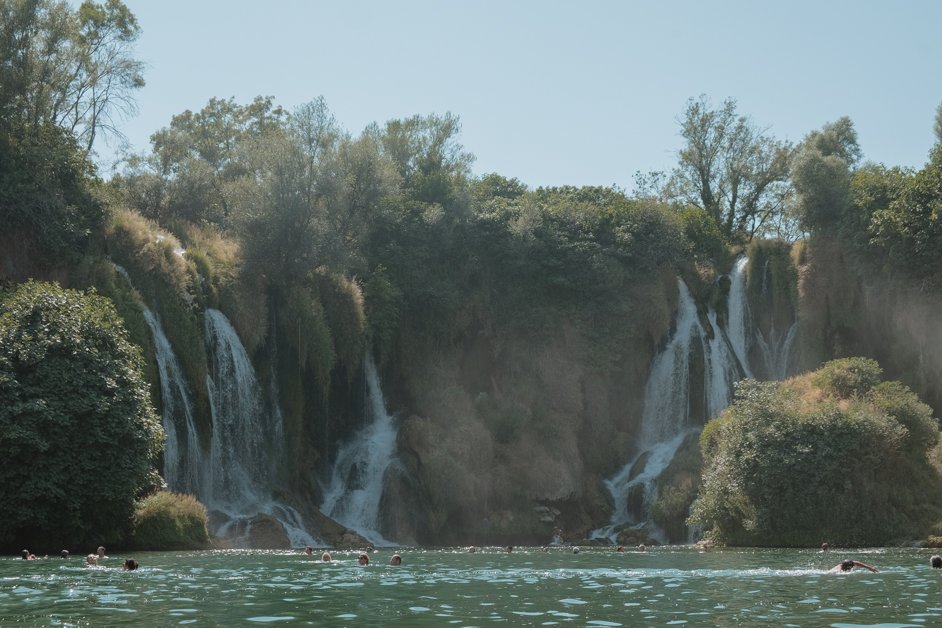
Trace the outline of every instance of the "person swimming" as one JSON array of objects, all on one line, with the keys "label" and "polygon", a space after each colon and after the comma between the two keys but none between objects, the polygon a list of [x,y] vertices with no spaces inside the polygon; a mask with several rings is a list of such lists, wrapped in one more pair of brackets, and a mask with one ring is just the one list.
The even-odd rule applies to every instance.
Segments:
[{"label": "person swimming", "polygon": [[393,554],[390,560],[389,564],[392,566],[400,566],[402,563],[402,559],[400,555],[398,554]]},{"label": "person swimming", "polygon": [[849,572],[856,567],[864,568],[872,572],[877,572],[877,569],[869,565],[859,561],[851,559],[848,559],[843,561],[839,564],[831,568],[828,573],[836,573]]},{"label": "person swimming", "polygon": [[137,569],[139,567],[139,563],[134,559],[125,559],[123,566],[124,570],[132,571]]},{"label": "person swimming", "polygon": [[365,566],[369,564],[370,560],[368,554],[364,553],[360,553],[358,557],[358,563],[363,566]]},{"label": "person swimming", "polygon": [[942,568],[942,556],[938,555],[933,555],[930,559],[930,564],[932,568]]}]

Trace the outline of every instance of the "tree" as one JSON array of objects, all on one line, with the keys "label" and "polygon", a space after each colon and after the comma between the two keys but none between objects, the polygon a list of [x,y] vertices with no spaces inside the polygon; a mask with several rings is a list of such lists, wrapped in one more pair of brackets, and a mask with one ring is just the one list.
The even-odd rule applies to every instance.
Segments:
[{"label": "tree", "polygon": [[161,423],[150,403],[150,390],[142,374],[141,350],[130,343],[122,323],[109,300],[95,295],[66,290],[55,285],[29,282],[2,296],[0,303],[0,454],[5,462],[0,469],[0,487],[7,498],[0,502],[0,537],[5,548],[34,547],[92,546],[106,541],[117,542],[128,529],[139,492],[147,485],[163,439]]},{"label": "tree", "polygon": [[721,228],[726,238],[741,234],[749,239],[762,232],[771,219],[783,211],[788,193],[787,177],[792,148],[787,142],[778,142],[753,125],[747,117],[737,115],[735,100],[727,99],[720,108],[714,110],[706,96],[690,100],[680,121],[681,135],[687,144],[679,152],[679,163],[672,173],[665,190],[668,197],[703,209],[709,213]]},{"label": "tree", "polygon": [[229,225],[235,196],[244,189],[241,180],[249,175],[251,170],[246,161],[246,152],[253,142],[262,142],[270,134],[283,133],[285,111],[273,104],[273,98],[258,96],[249,105],[239,105],[231,98],[227,100],[212,98],[197,114],[188,110],[173,117],[169,127],[160,130],[152,135],[153,157],[150,167],[160,176],[172,183],[167,191],[165,214],[169,217],[180,217],[197,222],[203,220],[225,226]]},{"label": "tree", "polygon": [[470,174],[470,166],[474,158],[470,153],[464,152],[463,147],[456,139],[460,130],[460,119],[449,112],[444,115],[415,116],[402,120],[390,120],[382,132],[375,126],[368,129],[366,133],[378,136],[385,150],[395,165],[405,188],[414,199],[422,203],[436,204],[450,210],[459,209],[460,201],[456,194],[464,191],[463,184]]},{"label": "tree", "polygon": [[821,130],[810,133],[802,142],[793,161],[791,175],[797,198],[797,210],[803,226],[810,231],[833,230],[837,228],[849,206],[850,198],[851,175],[861,155],[856,133],[849,118],[843,117],[834,122],[823,125]]},{"label": "tree", "polygon": [[19,127],[0,134],[0,233],[36,244],[40,254],[57,263],[67,262],[72,256],[81,254],[90,236],[101,228],[106,216],[106,209],[94,193],[94,168],[76,144],[74,137],[59,127],[47,122],[40,129],[30,130]]},{"label": "tree", "polygon": [[100,130],[120,137],[116,122],[136,109],[132,93],[144,85],[143,64],[132,57],[132,48],[140,32],[136,18],[120,0],[108,0],[103,5],[87,1],[73,12],[66,3],[52,0],[1,0],[0,10],[0,112],[21,121],[29,128],[39,129],[44,123],[50,122],[74,133],[86,156],[91,152]]}]

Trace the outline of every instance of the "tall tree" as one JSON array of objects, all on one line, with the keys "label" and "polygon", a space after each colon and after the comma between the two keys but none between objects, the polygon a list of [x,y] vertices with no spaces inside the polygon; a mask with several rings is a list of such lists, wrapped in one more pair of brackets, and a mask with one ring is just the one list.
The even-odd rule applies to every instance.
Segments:
[{"label": "tall tree", "polygon": [[186,111],[173,117],[169,126],[151,135],[154,161],[151,165],[158,175],[173,183],[167,191],[166,214],[197,221],[203,220],[227,226],[232,211],[233,195],[242,189],[238,181],[249,174],[250,169],[245,162],[245,152],[252,142],[259,141],[269,133],[283,133],[285,111],[274,105],[272,97],[257,96],[249,105],[239,105],[232,99],[212,99],[198,112]]},{"label": "tall tree", "polygon": [[49,121],[73,133],[86,154],[90,154],[101,131],[120,137],[117,123],[135,110],[134,91],[144,86],[143,63],[132,57],[133,45],[141,31],[136,18],[120,0],[109,0],[102,4],[86,1],[74,12],[67,3],[50,0],[0,0],[0,112],[36,129]]},{"label": "tall tree", "polygon": [[862,155],[853,125],[849,118],[843,117],[834,122],[824,125],[821,130],[810,133],[802,142],[793,161],[791,176],[797,196],[797,210],[804,227],[812,232],[835,229],[849,206],[850,198],[851,173]]},{"label": "tall tree", "polygon": [[777,141],[758,128],[747,117],[736,114],[736,100],[728,99],[716,110],[705,96],[690,100],[680,121],[681,135],[686,143],[679,153],[679,162],[666,186],[667,197],[690,204],[707,211],[721,227],[726,238],[741,234],[749,239],[764,230],[774,217],[784,210],[788,193],[788,166],[792,150],[790,143]]}]

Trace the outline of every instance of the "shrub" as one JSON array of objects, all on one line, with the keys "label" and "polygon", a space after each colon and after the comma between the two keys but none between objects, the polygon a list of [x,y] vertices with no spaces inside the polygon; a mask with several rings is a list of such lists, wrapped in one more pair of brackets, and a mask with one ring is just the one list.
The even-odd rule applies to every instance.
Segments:
[{"label": "shrub", "polygon": [[834,360],[823,366],[814,376],[813,383],[825,393],[842,398],[847,398],[865,393],[881,381],[882,370],[877,362],[870,359],[857,357]]},{"label": "shrub", "polygon": [[[859,358],[830,362],[814,374],[784,383],[744,381],[737,388],[734,402],[719,419],[710,423],[700,441],[706,462],[700,492],[689,520],[710,529],[716,543],[758,546],[816,546],[823,538],[844,545],[879,545],[896,538],[924,536],[940,515],[939,507],[927,496],[937,495],[942,485],[926,454],[935,441],[930,434],[931,411],[906,388],[893,382],[870,388],[881,371],[875,362]],[[835,391],[841,391],[843,398],[835,399]]]},{"label": "shrub", "polygon": [[0,460],[0,487],[6,499],[0,500],[0,544],[8,548],[119,543],[131,520],[136,495],[148,482],[163,436],[160,421],[150,403],[149,389],[142,375],[141,351],[127,340],[127,332],[110,301],[97,295],[65,290],[56,285],[29,282],[0,297]]},{"label": "shrub", "polygon": [[150,496],[138,503],[134,515],[130,544],[137,549],[148,550],[173,550],[205,548],[209,542],[207,523],[208,518],[205,506],[194,497],[190,495],[161,491]]}]

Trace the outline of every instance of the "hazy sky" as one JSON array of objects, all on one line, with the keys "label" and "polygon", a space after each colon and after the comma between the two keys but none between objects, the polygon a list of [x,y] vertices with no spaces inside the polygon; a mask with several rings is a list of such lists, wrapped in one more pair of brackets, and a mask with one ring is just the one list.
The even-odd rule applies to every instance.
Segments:
[{"label": "hazy sky", "polygon": [[[635,1],[392,0],[362,1],[124,0],[142,25],[135,55],[147,64],[146,87],[138,92],[139,114],[122,125],[134,151],[149,149],[149,135],[168,124],[174,114],[202,108],[211,97],[232,98],[244,105],[258,95],[269,95],[288,110],[322,95],[341,125],[356,135],[369,123],[421,114],[453,112],[462,120],[461,144],[476,157],[474,173],[497,172],[530,185],[617,185],[630,191],[635,171],[670,170],[680,145],[677,122],[688,98],[706,94],[716,105],[729,96],[738,101],[739,111],[780,139],[798,141],[808,132],[845,114],[854,121],[866,159],[892,165],[923,166],[933,141],[933,115],[942,98],[942,0],[852,1],[802,0],[785,2],[681,0]],[[103,162],[111,159],[110,148],[100,146]]]}]

